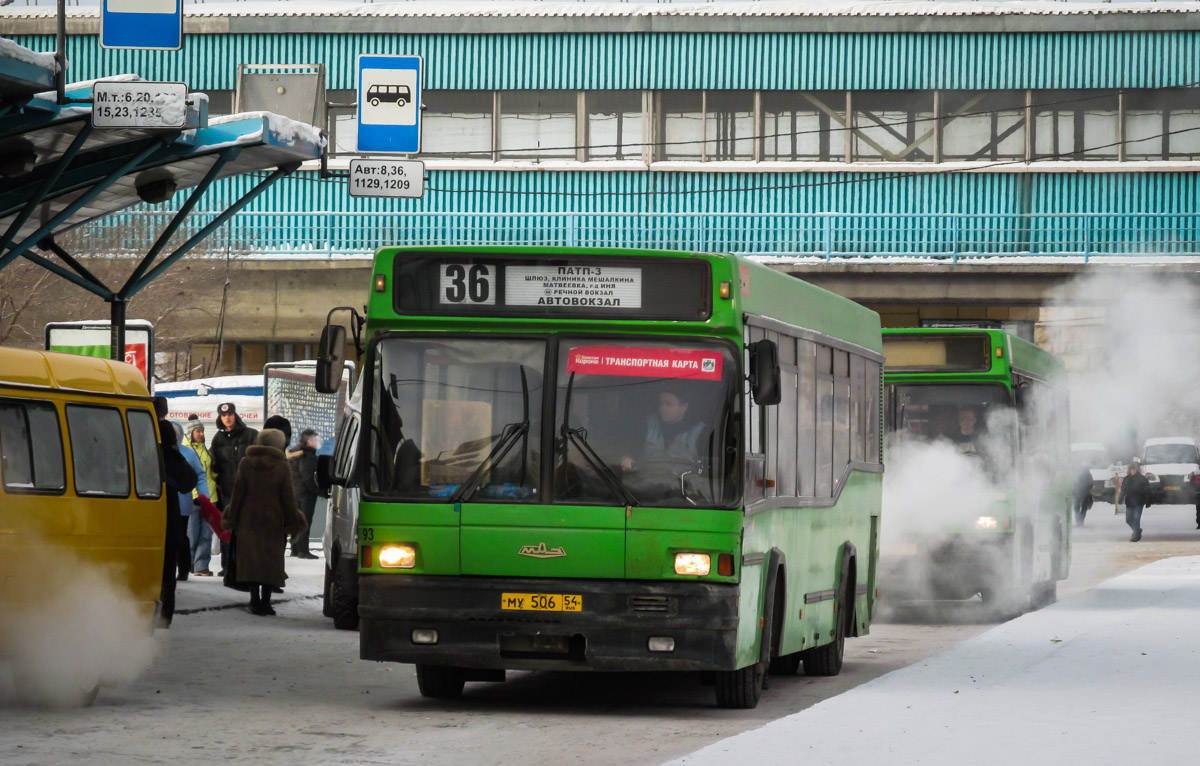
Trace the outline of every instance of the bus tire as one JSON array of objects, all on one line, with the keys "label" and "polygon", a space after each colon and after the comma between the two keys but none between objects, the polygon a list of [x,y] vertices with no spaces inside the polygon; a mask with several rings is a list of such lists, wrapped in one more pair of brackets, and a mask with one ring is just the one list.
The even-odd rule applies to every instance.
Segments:
[{"label": "bus tire", "polygon": [[756,707],[760,699],[765,673],[764,663],[757,663],[734,671],[719,671],[715,673],[715,684],[716,700],[719,707],[726,709],[752,709]]},{"label": "bus tire", "polygon": [[441,666],[417,664],[416,669],[418,688],[422,696],[430,698],[447,699],[453,699],[461,697],[465,684],[465,675],[462,668],[450,666]]},{"label": "bus tire", "polygon": [[350,631],[358,630],[359,625],[358,604],[350,595],[344,579],[345,575],[341,566],[335,563],[333,570],[330,591],[330,606],[335,628]]},{"label": "bus tire", "polygon": [[854,599],[855,578],[847,578],[842,601],[843,607],[836,621],[834,640],[827,644],[800,652],[806,676],[837,676],[842,668],[844,658],[845,640],[850,631],[849,626],[854,619],[855,604]]},{"label": "bus tire", "polygon": [[773,611],[772,644],[770,656],[769,675],[774,676],[786,676],[795,675],[798,671],[801,663],[799,651],[786,655],[780,654],[786,608],[785,593],[782,577],[777,582]]}]

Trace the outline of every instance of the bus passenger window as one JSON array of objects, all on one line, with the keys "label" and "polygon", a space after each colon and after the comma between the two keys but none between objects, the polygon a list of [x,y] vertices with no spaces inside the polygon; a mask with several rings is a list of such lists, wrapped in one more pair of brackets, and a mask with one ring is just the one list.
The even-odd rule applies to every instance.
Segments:
[{"label": "bus passenger window", "polygon": [[0,404],[0,451],[4,455],[0,469],[6,489],[60,491],[64,488],[64,476],[62,446],[56,411],[53,406],[41,404],[25,404],[13,402]]},{"label": "bus passenger window", "polygon": [[153,418],[147,410],[131,409],[127,411],[130,439],[133,449],[135,480],[135,489],[139,498],[148,499],[156,499],[161,496],[163,484],[158,457],[158,446]]},{"label": "bus passenger window", "polygon": [[130,488],[129,464],[124,428],[119,410],[108,407],[68,405],[66,410],[75,482],[76,493],[81,495],[128,497]]}]

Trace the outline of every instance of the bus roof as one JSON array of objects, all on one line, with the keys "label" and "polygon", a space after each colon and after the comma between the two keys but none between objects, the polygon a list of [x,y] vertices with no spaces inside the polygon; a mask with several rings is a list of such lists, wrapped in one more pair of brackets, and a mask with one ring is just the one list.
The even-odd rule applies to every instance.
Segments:
[{"label": "bus roof", "polygon": [[37,350],[0,347],[0,387],[9,384],[104,394],[149,397],[146,382],[137,368],[129,364],[93,357]]},{"label": "bus roof", "polygon": [[[506,322],[570,321],[580,327],[592,322],[604,323],[614,319],[639,324],[646,328],[669,322],[673,332],[720,332],[727,335],[740,332],[743,313],[749,313],[839,339],[877,353],[883,352],[879,335],[880,321],[877,313],[848,299],[756,262],[733,254],[634,248],[575,248],[531,246],[430,246],[426,247],[387,247],[379,249],[375,256],[375,274],[391,274],[397,258],[460,253],[466,257],[481,256],[585,259],[589,256],[626,259],[702,259],[712,264],[713,290],[711,316],[702,321],[622,316],[524,316],[517,314],[501,317]],[[393,306],[393,295],[386,288],[372,292],[367,314],[386,323],[397,320],[412,321],[396,315]],[[440,317],[424,315],[415,318],[437,323],[475,320],[459,315]],[[715,296],[720,282],[730,282],[730,292],[727,300]]]}]

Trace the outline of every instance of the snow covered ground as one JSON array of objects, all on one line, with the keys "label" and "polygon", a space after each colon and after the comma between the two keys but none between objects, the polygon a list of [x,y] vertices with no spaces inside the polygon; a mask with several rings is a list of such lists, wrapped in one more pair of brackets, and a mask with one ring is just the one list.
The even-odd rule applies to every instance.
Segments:
[{"label": "snow covered ground", "polygon": [[[1158,560],[1061,600],[1055,605],[998,626],[941,653],[763,727],[718,742],[672,763],[693,766],[733,763],[774,764],[1043,764],[1066,763],[1117,764],[1193,764],[1200,744],[1195,724],[1200,686],[1200,555]],[[1145,541],[1155,540],[1200,554],[1200,539],[1190,506],[1155,506],[1144,512]],[[1076,538],[1099,542],[1102,555],[1138,556],[1144,543],[1129,543],[1122,516],[1114,516],[1111,505],[1097,504]]]},{"label": "snow covered ground", "polygon": [[[34,709],[15,703],[9,670],[0,663],[0,765],[238,762],[261,764],[421,763],[427,766],[504,763],[648,766],[684,756],[682,763],[1015,763],[1192,763],[1193,759],[1200,623],[1200,539],[1190,506],[1154,507],[1146,513],[1144,542],[1131,544],[1121,516],[1098,504],[1077,534],[1073,577],[1060,587],[1060,604],[990,629],[966,604],[947,626],[922,622],[876,625],[870,636],[849,642],[847,666],[838,679],[802,677],[775,679],[756,711],[719,710],[710,691],[692,677],[513,673],[505,684],[470,684],[463,699],[449,702],[420,698],[411,666],[359,661],[357,634],[337,630],[320,613],[323,561],[286,560],[291,578],[273,619],[245,613],[246,595],[223,588],[216,578],[194,578],[180,584],[176,624],[155,636],[156,655],[145,673],[132,684],[105,687],[89,709]],[[956,646],[931,657],[930,642]],[[837,697],[861,678],[876,678]],[[878,677],[881,666],[902,669]],[[1184,556],[1154,564],[1159,555]]]}]

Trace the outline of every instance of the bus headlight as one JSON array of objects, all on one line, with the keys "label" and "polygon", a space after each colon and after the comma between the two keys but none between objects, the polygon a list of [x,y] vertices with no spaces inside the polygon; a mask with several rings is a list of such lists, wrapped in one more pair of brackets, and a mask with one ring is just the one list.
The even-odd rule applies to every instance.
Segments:
[{"label": "bus headlight", "polygon": [[677,553],[675,557],[674,568],[676,574],[680,575],[703,576],[708,575],[710,571],[710,555],[705,553]]},{"label": "bus headlight", "polygon": [[976,527],[983,529],[994,529],[998,528],[998,519],[993,516],[979,516],[976,521]]},{"label": "bus headlight", "polygon": [[380,566],[387,568],[414,568],[416,556],[414,547],[405,545],[386,545],[381,548],[379,555]]}]

